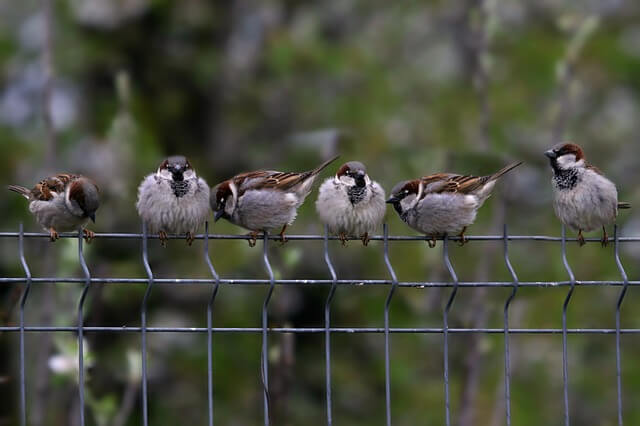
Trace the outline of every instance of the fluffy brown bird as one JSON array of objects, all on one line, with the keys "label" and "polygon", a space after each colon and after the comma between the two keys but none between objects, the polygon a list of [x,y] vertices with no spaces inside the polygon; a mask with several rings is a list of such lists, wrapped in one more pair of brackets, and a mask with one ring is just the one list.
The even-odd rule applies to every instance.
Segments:
[{"label": "fluffy brown bird", "polygon": [[58,240],[58,232],[67,232],[82,229],[87,242],[91,242],[95,233],[85,228],[89,220],[95,222],[95,213],[99,206],[99,189],[91,179],[77,174],[61,173],[42,180],[31,189],[16,185],[8,185],[8,189],[25,197],[29,202],[29,209],[41,226],[49,232],[51,241]]},{"label": "fluffy brown bird", "polygon": [[552,183],[554,211],[563,224],[578,232],[578,241],[581,246],[585,244],[583,231],[589,232],[601,227],[603,232],[601,243],[603,247],[607,245],[608,241],[606,226],[615,222],[619,209],[630,208],[630,203],[618,202],[618,196],[615,184],[605,177],[599,169],[588,163],[581,147],[573,143],[562,143],[543,153],[549,158],[553,173]]},{"label": "fluffy brown bird", "polygon": [[401,182],[393,188],[391,196],[386,202],[392,204],[402,220],[415,230],[432,237],[429,243],[429,247],[435,247],[435,238],[444,234],[453,235],[459,234],[461,238],[461,245],[465,243],[464,234],[466,228],[474,222],[478,210],[491,193],[498,178],[523,163],[519,162],[507,166],[491,175],[477,177],[468,175],[461,175],[450,173],[439,173],[412,180]]},{"label": "fluffy brown bird", "polygon": [[365,246],[369,243],[369,236],[380,226],[384,218],[386,209],[384,190],[379,184],[371,179],[367,173],[364,164],[358,161],[350,161],[341,166],[334,177],[326,179],[319,188],[319,193],[316,202],[316,210],[321,221],[328,226],[329,233],[338,235],[345,246],[347,237],[352,236],[359,237]]},{"label": "fluffy brown bird", "polygon": [[282,242],[286,242],[285,233],[286,228],[293,223],[297,214],[297,210],[311,191],[312,185],[317,175],[326,167],[338,157],[334,157],[309,171],[299,173],[291,172],[268,171],[264,170],[242,173],[219,184],[211,190],[211,207],[215,214],[215,221],[224,218],[235,224],[250,230],[251,239],[249,245],[254,246],[259,232],[281,228],[280,236]]}]

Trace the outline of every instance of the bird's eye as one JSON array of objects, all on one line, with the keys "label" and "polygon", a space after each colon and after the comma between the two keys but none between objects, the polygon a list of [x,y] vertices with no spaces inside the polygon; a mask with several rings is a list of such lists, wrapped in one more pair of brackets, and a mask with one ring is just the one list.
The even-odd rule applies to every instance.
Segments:
[{"label": "bird's eye", "polygon": [[408,190],[404,190],[404,194],[408,194],[410,192]]}]

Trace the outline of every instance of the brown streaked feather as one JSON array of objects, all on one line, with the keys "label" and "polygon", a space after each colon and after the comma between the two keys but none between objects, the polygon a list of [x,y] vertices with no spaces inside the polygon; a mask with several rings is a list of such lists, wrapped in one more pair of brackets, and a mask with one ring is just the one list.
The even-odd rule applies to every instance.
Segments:
[{"label": "brown streaked feather", "polygon": [[[292,172],[285,172],[261,170],[243,173],[238,175],[233,178],[234,182],[239,189],[239,195],[250,189],[271,189],[288,190],[320,172],[332,162],[336,160],[338,155],[312,170],[300,173]],[[251,179],[256,180],[249,186],[243,187],[244,183]]]},{"label": "brown streaked feather", "polygon": [[[284,189],[290,187],[292,182],[300,175],[294,173],[290,173],[274,171],[259,170],[240,174],[234,177],[233,181],[239,189],[239,195],[250,189],[280,188]],[[248,181],[253,181],[250,185],[246,185]]]},{"label": "brown streaked feather", "polygon": [[9,189],[20,193],[32,201],[34,200],[43,201],[50,201],[54,196],[54,194],[60,194],[64,193],[66,187],[69,183],[78,179],[82,176],[80,175],[65,173],[61,173],[44,179],[43,179],[34,186],[31,190],[27,190],[27,192],[19,191],[13,188],[22,188],[14,185],[10,185]]},{"label": "brown streaked feather", "polygon": [[480,187],[486,182],[485,177],[478,177],[470,175],[460,175],[448,173],[440,173],[423,177],[421,179],[425,187],[424,196],[428,193],[468,193]]},{"label": "brown streaked feather", "polygon": [[[452,193],[469,194],[481,188],[489,182],[495,180],[516,167],[522,164],[522,162],[517,162],[509,165],[490,175],[483,176],[463,175],[448,173],[439,173],[422,177],[421,179],[425,187],[423,196],[429,193],[444,193],[448,192]],[[442,184],[437,185],[438,181]]]},{"label": "brown streaked feather", "polygon": [[80,175],[65,173],[61,173],[41,180],[33,189],[32,193],[35,199],[47,201],[53,198],[53,193],[61,194],[64,193],[66,186],[71,182],[76,180],[81,177]]},{"label": "brown streaked feather", "polygon": [[55,190],[52,191],[50,186],[46,183],[42,181],[36,185],[31,191],[31,195],[33,199],[43,201],[50,201],[53,197],[53,193],[59,192]]},{"label": "brown streaked feather", "polygon": [[302,174],[290,172],[284,172],[260,170],[258,171],[248,172],[234,177],[234,182],[238,185],[240,185],[246,181],[254,179],[259,180],[250,187],[253,189],[283,187],[283,189],[293,183],[298,181]]}]

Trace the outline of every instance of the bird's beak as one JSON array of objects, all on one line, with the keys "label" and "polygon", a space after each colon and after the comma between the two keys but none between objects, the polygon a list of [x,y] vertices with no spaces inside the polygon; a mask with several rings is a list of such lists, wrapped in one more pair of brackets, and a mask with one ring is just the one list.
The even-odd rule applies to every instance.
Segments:
[{"label": "bird's beak", "polygon": [[386,200],[386,203],[394,204],[400,201],[400,197],[399,199],[397,196],[393,196]]},{"label": "bird's beak", "polygon": [[214,218],[214,222],[217,222],[220,218],[224,216],[225,213],[223,209],[220,209],[215,212]]},{"label": "bird's beak", "polygon": [[363,187],[366,185],[365,178],[365,173],[362,171],[358,171],[355,177],[356,186]]},{"label": "bird's beak", "polygon": [[170,169],[170,170],[173,180],[176,181],[181,181],[184,179],[183,174],[184,170],[183,169],[180,165],[177,165]]},{"label": "bird's beak", "polygon": [[95,213],[91,213],[88,216],[91,220],[94,224],[95,222]]},{"label": "bird's beak", "polygon": [[548,150],[544,152],[544,155],[551,159],[553,159],[557,158],[557,153],[552,150]]}]

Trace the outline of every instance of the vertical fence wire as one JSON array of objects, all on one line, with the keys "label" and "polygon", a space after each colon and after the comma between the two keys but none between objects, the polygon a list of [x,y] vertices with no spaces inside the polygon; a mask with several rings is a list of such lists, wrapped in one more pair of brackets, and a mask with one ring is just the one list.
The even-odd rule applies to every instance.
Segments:
[{"label": "vertical fence wire", "polygon": [[507,225],[504,224],[503,232],[504,242],[504,258],[506,266],[512,278],[513,286],[512,291],[506,301],[504,307],[504,345],[505,367],[505,399],[506,421],[507,426],[511,426],[511,398],[510,387],[511,377],[510,354],[509,314],[509,308],[516,295],[519,281],[514,269],[510,261],[508,247],[508,236]]},{"label": "vertical fence wire", "polygon": [[205,222],[204,251],[204,259],[212,276],[215,281],[207,306],[207,370],[208,392],[208,425],[213,426],[214,422],[213,417],[213,332],[212,328],[213,316],[213,305],[219,289],[220,279],[211,261],[209,254],[209,233],[208,222]]},{"label": "vertical fence wire", "polygon": [[389,258],[388,229],[386,222],[383,226],[384,247],[383,248],[385,264],[392,280],[392,285],[385,302],[384,313],[384,326],[385,348],[385,397],[386,419],[386,425],[391,426],[391,396],[390,373],[390,349],[389,316],[390,304],[398,284],[398,280]]},{"label": "vertical fence wire", "polygon": [[629,283],[628,277],[619,257],[619,235],[617,224],[614,227],[614,247],[615,259],[617,267],[624,283],[617,300],[615,317],[616,329],[615,341],[616,345],[616,369],[617,391],[617,408],[618,426],[623,426],[622,386],[621,367],[621,335],[620,331],[621,327],[621,323],[620,312],[622,303],[627,291]]},{"label": "vertical fence wire", "polygon": [[273,271],[268,258],[268,232],[264,230],[263,237],[263,258],[264,264],[269,276],[270,281],[268,290],[262,306],[262,339],[261,362],[261,371],[263,390],[264,422],[265,426],[269,426],[270,422],[270,413],[268,363],[268,307],[275,285],[275,279]]},{"label": "vertical fence wire", "polygon": [[335,292],[337,284],[337,276],[329,255],[328,246],[328,226],[325,224],[324,241],[324,258],[332,279],[332,283],[325,303],[324,315],[325,323],[325,367],[326,397],[327,425],[332,426],[332,408],[331,375],[331,325],[330,321],[331,311],[331,305]]},{"label": "vertical fence wire", "polygon": [[444,262],[453,282],[453,287],[443,313],[443,326],[444,348],[444,377],[445,399],[445,422],[446,426],[450,426],[451,422],[450,409],[449,369],[449,336],[448,315],[457,293],[458,289],[458,279],[449,257],[448,245],[449,241],[448,237],[445,233],[443,240],[443,258]]},{"label": "vertical fence wire", "polygon": [[24,271],[26,279],[26,283],[19,302],[19,325],[20,329],[19,340],[19,354],[20,358],[19,362],[20,376],[20,422],[21,426],[26,426],[26,387],[25,364],[25,318],[24,314],[25,306],[31,287],[32,281],[31,273],[24,254],[24,232],[22,221],[19,226],[19,241],[18,239],[20,261]]},{"label": "vertical fence wire", "polygon": [[144,266],[148,276],[148,280],[141,306],[141,340],[142,362],[142,399],[143,425],[148,426],[148,399],[147,376],[147,342],[146,338],[147,326],[147,305],[151,290],[154,283],[154,277],[148,259],[148,243],[147,224],[143,221],[142,228],[143,233],[142,244],[142,253]]},{"label": "vertical fence wire", "polygon": [[83,249],[83,230],[78,230],[78,255],[80,264],[85,278],[85,282],[79,299],[77,311],[78,335],[78,373],[79,395],[79,413],[80,425],[84,426],[85,422],[85,391],[84,368],[84,336],[83,327],[84,323],[83,312],[83,308],[90,285],[91,281],[91,275],[84,258]]},{"label": "vertical fence wire", "polygon": [[564,426],[570,426],[569,400],[568,365],[567,330],[567,309],[575,288],[576,281],[575,276],[567,260],[566,245],[566,228],[564,224],[562,226],[562,237],[561,246],[563,263],[570,279],[570,289],[567,294],[562,307],[562,338],[563,374],[564,411]]}]

